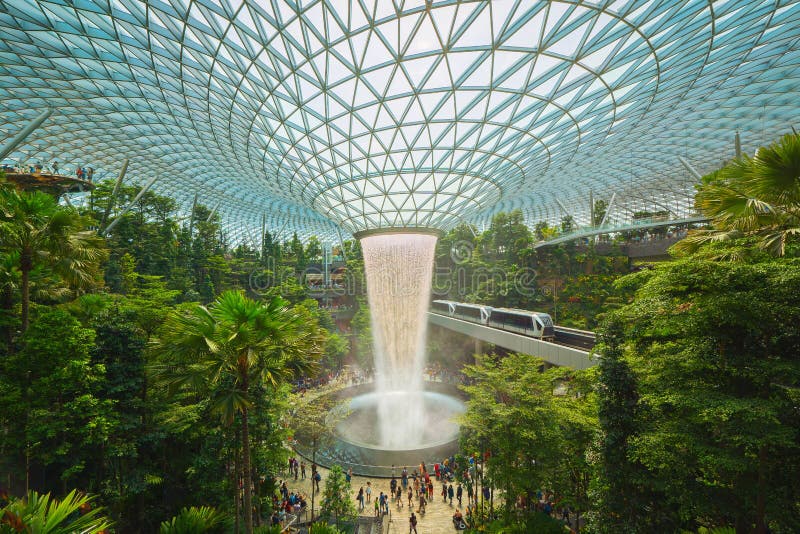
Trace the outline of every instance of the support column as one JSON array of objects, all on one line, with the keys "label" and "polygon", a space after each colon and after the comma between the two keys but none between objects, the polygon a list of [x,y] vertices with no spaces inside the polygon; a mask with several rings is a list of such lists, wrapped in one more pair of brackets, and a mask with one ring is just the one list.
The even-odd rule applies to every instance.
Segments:
[{"label": "support column", "polygon": [[0,148],[0,160],[4,159],[12,152],[34,131],[53,113],[52,109],[48,108],[36,117],[15,136]]},{"label": "support column", "polygon": [[102,232],[102,235],[107,235],[116,225],[122,218],[141,198],[152,186],[158,178],[158,176],[155,176],[142,188],[136,196],[122,211]]},{"label": "support column", "polygon": [[477,363],[477,356],[483,354],[484,350],[484,345],[483,341],[477,338],[477,337],[475,338],[474,339],[474,355],[475,363]]}]

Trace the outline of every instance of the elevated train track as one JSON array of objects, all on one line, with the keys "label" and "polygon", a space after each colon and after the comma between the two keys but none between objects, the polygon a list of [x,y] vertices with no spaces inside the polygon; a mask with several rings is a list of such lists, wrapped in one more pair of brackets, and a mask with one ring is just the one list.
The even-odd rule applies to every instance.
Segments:
[{"label": "elevated train track", "polygon": [[513,351],[537,356],[555,365],[564,366],[580,369],[591,367],[597,363],[597,358],[592,352],[595,342],[595,333],[552,324],[550,316],[544,313],[509,309],[498,309],[479,305],[458,303],[450,301],[434,301],[428,314],[430,323],[440,326]]}]

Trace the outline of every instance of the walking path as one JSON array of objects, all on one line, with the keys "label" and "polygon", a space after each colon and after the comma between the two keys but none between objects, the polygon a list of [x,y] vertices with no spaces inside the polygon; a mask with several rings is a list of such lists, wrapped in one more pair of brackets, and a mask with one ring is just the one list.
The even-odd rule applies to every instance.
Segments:
[{"label": "walking path", "polygon": [[[426,514],[422,516],[417,514],[418,521],[417,530],[418,534],[453,534],[457,533],[452,522],[452,516],[457,507],[457,500],[453,498],[453,505],[442,502],[441,491],[441,483],[434,479],[434,498],[426,505]],[[360,487],[367,488],[367,481],[371,482],[372,488],[372,502],[365,504],[365,510],[359,514],[363,517],[374,517],[374,502],[382,492],[388,493],[390,486],[390,479],[377,479],[357,476],[353,476],[351,482],[351,492],[350,497],[357,508],[356,496]],[[408,533],[410,512],[407,505],[407,501],[404,496],[402,509],[398,510],[396,501],[390,503],[390,515],[385,516],[385,521],[390,521],[388,533]],[[311,478],[296,481],[292,478],[287,482],[290,489],[304,493],[309,497],[309,507],[311,492]],[[328,470],[324,468],[320,468],[322,479],[320,483],[320,490],[324,491],[324,486],[327,478]],[[320,492],[318,492],[315,501],[315,515],[319,512]],[[463,514],[467,503],[465,494],[463,500],[464,505],[461,509]],[[417,504],[414,508],[415,514]]]}]

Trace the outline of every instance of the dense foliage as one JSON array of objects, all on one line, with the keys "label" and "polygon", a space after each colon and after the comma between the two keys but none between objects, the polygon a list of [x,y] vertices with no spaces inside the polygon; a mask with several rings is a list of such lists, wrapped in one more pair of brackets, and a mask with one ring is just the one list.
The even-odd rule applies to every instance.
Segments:
[{"label": "dense foliage", "polygon": [[[0,470],[3,486],[20,496],[29,488],[64,496],[71,487],[97,495],[118,532],[156,532],[164,521],[195,505],[213,506],[233,517],[241,507],[243,480],[250,476],[265,483],[255,485],[251,498],[258,517],[269,517],[274,481],[271,474],[285,464],[287,431],[281,423],[288,410],[286,398],[293,375],[313,374],[320,355],[332,370],[342,365],[348,347],[330,315],[309,297],[301,279],[302,268],[320,254],[318,243],[301,244],[295,235],[280,242],[266,232],[260,249],[244,246],[229,248],[215,213],[196,203],[189,218],[180,220],[173,200],[148,192],[125,215],[120,212],[139,192],[135,187],[121,187],[118,197],[112,197],[112,184],[100,183],[85,208],[63,207],[45,194],[20,192],[0,180],[0,386]],[[219,297],[231,317],[216,316],[219,327],[202,331],[218,349],[201,355],[179,340],[181,320]],[[233,344],[219,342],[233,333],[258,361],[249,360],[248,387],[243,389]],[[189,388],[175,382],[198,371],[202,367]],[[117,222],[109,236],[97,235],[111,220]],[[219,312],[223,304],[212,304],[208,309]],[[255,316],[267,309],[268,321]],[[159,350],[166,339],[171,350]],[[260,341],[250,335],[257,330],[262,336]]]},{"label": "dense foliage", "polygon": [[[573,527],[580,524],[575,512],[585,512],[588,531],[600,533],[690,532],[787,533],[800,529],[800,393],[800,276],[795,215],[800,181],[800,145],[797,134],[759,151],[755,158],[743,157],[703,180],[696,202],[712,219],[712,228],[692,234],[675,259],[614,281],[618,295],[633,295],[623,302],[606,302],[599,333],[599,365],[591,373],[549,369],[528,356],[482,357],[466,373],[475,382],[464,389],[470,394],[462,439],[465,452],[485,460],[487,469],[477,481],[503,491],[514,511],[504,508],[487,530],[520,523],[537,514],[533,496],[552,501],[559,512],[568,506]],[[481,508],[476,520],[487,521]]]}]

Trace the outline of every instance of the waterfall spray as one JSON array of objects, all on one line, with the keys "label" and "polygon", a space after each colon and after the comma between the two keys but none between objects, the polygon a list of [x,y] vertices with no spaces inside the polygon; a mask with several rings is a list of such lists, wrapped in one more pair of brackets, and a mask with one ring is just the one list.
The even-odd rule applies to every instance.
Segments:
[{"label": "waterfall spray", "polygon": [[431,290],[434,253],[437,239],[435,235],[420,233],[382,233],[361,237],[361,243],[364,259],[368,301],[370,307],[375,359],[375,385],[378,396],[378,421],[382,446],[392,449],[414,449],[423,439],[426,423],[423,396],[423,372],[425,365],[425,347],[428,309]]}]

